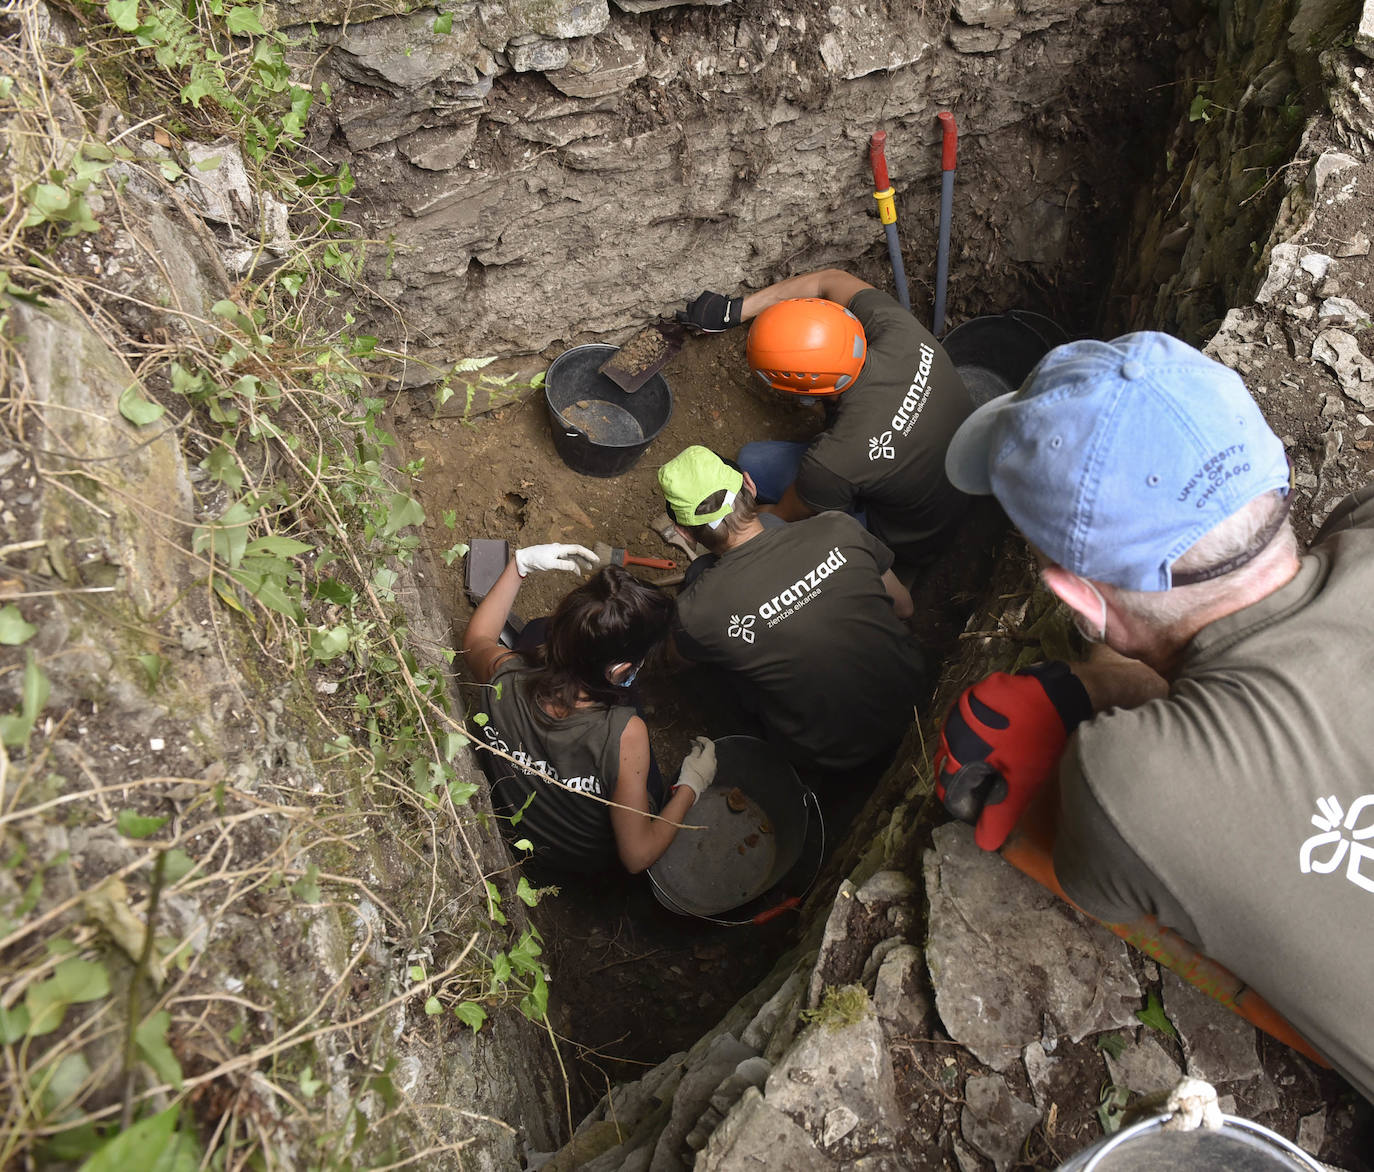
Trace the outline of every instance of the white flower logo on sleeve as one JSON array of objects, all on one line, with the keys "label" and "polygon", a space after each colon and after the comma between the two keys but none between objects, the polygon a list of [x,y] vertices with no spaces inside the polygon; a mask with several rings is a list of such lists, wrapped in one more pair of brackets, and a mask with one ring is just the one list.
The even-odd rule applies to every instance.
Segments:
[{"label": "white flower logo on sleeve", "polygon": [[892,443],[893,435],[892,430],[886,430],[879,436],[870,438],[869,458],[871,462],[880,458],[889,459],[895,459],[895,449]]},{"label": "white flower logo on sleeve", "polygon": [[[1348,812],[1344,812],[1340,801],[1334,796],[1317,799],[1318,813],[1312,816],[1311,821],[1321,833],[1309,837],[1301,846],[1299,864],[1302,873],[1331,874],[1346,861],[1346,878],[1362,889],[1374,893],[1374,865],[1367,875],[1363,868],[1366,860],[1374,860],[1374,845],[1364,845],[1365,841],[1374,838],[1374,794],[1367,794],[1353,801]],[[1367,809],[1372,813],[1366,825],[1359,825]],[[1315,858],[1316,853],[1330,847],[1326,858]]]},{"label": "white flower logo on sleeve", "polygon": [[755,615],[747,614],[742,618],[738,615],[732,614],[727,633],[730,637],[740,638],[751,645],[755,638],[755,634],[751,629],[755,621]]}]

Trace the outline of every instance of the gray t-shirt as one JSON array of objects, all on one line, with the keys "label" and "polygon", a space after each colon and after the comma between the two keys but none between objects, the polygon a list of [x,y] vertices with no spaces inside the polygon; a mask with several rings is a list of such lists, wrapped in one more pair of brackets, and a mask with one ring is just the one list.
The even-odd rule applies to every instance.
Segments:
[{"label": "gray t-shirt", "polygon": [[910,724],[923,677],[920,650],[897,617],[881,579],[892,563],[892,553],[852,518],[842,513],[823,513],[799,522],[766,530],[724,554],[678,597],[675,640],[684,657],[732,671],[744,704],[763,722],[770,736],[797,765],[829,771],[852,768],[895,746]]},{"label": "gray t-shirt", "polygon": [[[580,708],[560,719],[539,716],[528,685],[531,672],[519,655],[508,658],[498,669],[485,696],[487,723],[472,730],[481,740],[515,757],[520,766],[485,751],[478,755],[491,786],[493,807],[506,817],[523,809],[521,820],[514,829],[517,836],[531,839],[538,861],[569,871],[595,871],[615,864],[618,857],[607,805],[579,795],[586,792],[610,800],[618,780],[621,737],[635,710],[629,706]],[[563,785],[550,784],[531,769],[558,779]]]},{"label": "gray t-shirt", "polygon": [[1374,588],[1374,489],[1373,485],[1343,503],[1331,517],[1293,580],[1261,601],[1209,625],[1194,638],[1168,697],[1132,709],[1108,710],[1081,727],[1071,740],[1060,768],[1061,806],[1054,869],[1066,893],[1089,913],[1111,923],[1154,914],[1258,991],[1364,1095],[1374,1100],[1374,806],[1374,642],[1367,625]]},{"label": "gray t-shirt", "polygon": [[876,289],[864,289],[847,306],[863,324],[868,348],[864,367],[856,382],[833,400],[835,418],[805,453],[795,484],[799,498],[813,510],[865,511],[869,529],[900,557],[920,560],[938,551],[938,535],[961,517],[969,501],[950,484],[944,472],[944,455],[955,430],[972,411],[972,402],[955,366],[933,336],[891,297]]}]

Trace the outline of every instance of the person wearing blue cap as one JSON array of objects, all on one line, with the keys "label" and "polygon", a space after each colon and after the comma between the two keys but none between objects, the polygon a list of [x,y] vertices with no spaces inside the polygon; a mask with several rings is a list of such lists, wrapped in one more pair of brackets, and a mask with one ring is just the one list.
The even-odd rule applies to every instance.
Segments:
[{"label": "person wearing blue cap", "polygon": [[1374,971],[1374,739],[1366,729],[1374,692],[1374,643],[1362,629],[1374,587],[1374,485],[1340,503],[1304,557],[1289,524],[1289,468],[1284,449],[1235,372],[1166,334],[1141,331],[1108,342],[1080,341],[1052,349],[1018,391],[980,407],[954,435],[945,464],[952,482],[967,493],[994,495],[1038,555],[1044,580],[1096,648],[1087,663],[1041,664],[1016,675],[997,673],[964,692],[947,718],[936,759],[936,791],[955,814],[975,822],[978,845],[997,850],[1044,783],[1058,781],[1053,869],[1061,889],[1086,912],[1112,924],[1154,916],[1255,989],[1364,1094],[1374,1099],[1374,1020],[1367,1008],[1369,974]]}]

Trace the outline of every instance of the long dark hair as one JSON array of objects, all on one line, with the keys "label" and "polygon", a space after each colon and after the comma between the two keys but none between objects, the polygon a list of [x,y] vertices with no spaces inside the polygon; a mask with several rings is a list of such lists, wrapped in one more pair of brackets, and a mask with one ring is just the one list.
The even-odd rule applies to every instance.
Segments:
[{"label": "long dark hair", "polygon": [[607,705],[630,703],[628,689],[615,686],[606,679],[606,668],[620,662],[638,663],[667,636],[673,610],[672,600],[658,587],[640,581],[622,567],[608,565],[563,598],[549,621],[547,635],[530,684],[537,714],[549,709],[559,713],[569,713],[583,696]]}]

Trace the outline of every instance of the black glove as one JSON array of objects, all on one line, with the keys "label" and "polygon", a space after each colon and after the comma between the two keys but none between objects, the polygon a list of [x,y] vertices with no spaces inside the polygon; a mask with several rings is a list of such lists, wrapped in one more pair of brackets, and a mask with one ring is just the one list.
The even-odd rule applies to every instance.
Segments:
[{"label": "black glove", "polygon": [[676,320],[700,331],[709,333],[722,332],[741,324],[742,297],[730,298],[718,293],[708,291],[700,294],[683,310],[676,311]]}]

